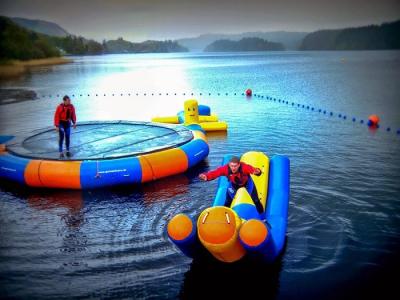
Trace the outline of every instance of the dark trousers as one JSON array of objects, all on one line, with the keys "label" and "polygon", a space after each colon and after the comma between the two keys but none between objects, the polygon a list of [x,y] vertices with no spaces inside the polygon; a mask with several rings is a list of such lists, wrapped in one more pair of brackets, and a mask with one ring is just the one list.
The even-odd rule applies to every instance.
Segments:
[{"label": "dark trousers", "polygon": [[[245,187],[250,195],[255,205],[258,212],[261,213],[265,210],[264,209],[259,199],[258,198],[258,194],[255,186],[254,183],[250,177]],[[235,185],[230,182],[227,191],[227,195],[226,200],[224,206],[229,207],[230,207],[237,191],[240,187],[240,186]]]},{"label": "dark trousers", "polygon": [[60,153],[63,152],[63,146],[64,138],[65,136],[66,150],[69,151],[70,143],[70,138],[71,126],[70,122],[63,122],[61,121],[59,125],[59,151]]}]

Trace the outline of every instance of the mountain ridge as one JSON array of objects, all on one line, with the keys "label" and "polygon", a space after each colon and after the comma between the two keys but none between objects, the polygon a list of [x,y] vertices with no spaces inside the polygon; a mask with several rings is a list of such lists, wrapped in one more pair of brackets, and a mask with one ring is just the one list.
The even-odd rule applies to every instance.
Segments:
[{"label": "mountain ridge", "polygon": [[259,51],[281,51],[285,50],[284,46],[280,43],[271,42],[260,38],[249,37],[247,38],[243,38],[239,41],[225,40],[223,39],[215,41],[207,46],[204,50],[204,52],[236,52]]},{"label": "mountain ridge", "polygon": [[51,36],[61,37],[65,37],[71,34],[66,30],[56,23],[42,20],[33,19],[29,19],[16,17],[12,17],[11,20],[16,23],[20,26],[26,29],[39,33],[45,34]]},{"label": "mountain ridge", "polygon": [[254,32],[247,32],[235,34],[221,34],[217,33],[207,34],[203,34],[196,37],[177,39],[176,41],[183,46],[187,48],[191,51],[202,51],[205,47],[214,42],[218,40],[229,40],[238,41],[244,38],[259,38],[267,40],[273,42],[280,43],[288,50],[297,50],[301,44],[302,40],[309,32],[274,31],[269,32],[257,31]]},{"label": "mountain ridge", "polygon": [[299,49],[300,50],[377,50],[400,49],[400,19],[396,21],[383,23],[379,25],[370,25],[358,27],[338,29],[320,30],[311,33],[305,36]]}]

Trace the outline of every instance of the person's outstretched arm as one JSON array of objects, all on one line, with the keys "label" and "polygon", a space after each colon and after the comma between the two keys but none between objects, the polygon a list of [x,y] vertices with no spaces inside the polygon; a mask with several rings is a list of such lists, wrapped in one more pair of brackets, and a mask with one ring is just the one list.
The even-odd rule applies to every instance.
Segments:
[{"label": "person's outstretched arm", "polygon": [[250,165],[242,163],[242,169],[245,173],[249,174],[253,174],[257,176],[259,176],[263,173],[262,172],[259,168],[256,168]]},{"label": "person's outstretched arm", "polygon": [[215,179],[221,176],[227,176],[227,166],[225,165],[226,166],[222,166],[216,169],[205,173],[201,173],[199,176],[200,179],[206,181],[214,180]]}]

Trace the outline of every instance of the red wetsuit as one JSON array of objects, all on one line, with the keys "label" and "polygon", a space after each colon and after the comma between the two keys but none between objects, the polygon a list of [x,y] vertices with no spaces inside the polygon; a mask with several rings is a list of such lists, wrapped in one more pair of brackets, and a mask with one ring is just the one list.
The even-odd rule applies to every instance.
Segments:
[{"label": "red wetsuit", "polygon": [[255,173],[257,169],[250,165],[241,162],[238,170],[236,173],[232,173],[231,169],[230,169],[228,164],[222,166],[214,170],[205,173],[207,180],[212,180],[217,178],[221,176],[226,176],[231,183],[236,188],[242,187],[246,185],[249,178],[250,174],[255,174]]},{"label": "red wetsuit", "polygon": [[[255,174],[258,169],[250,165],[240,162],[239,170],[235,173],[232,173],[231,169],[230,169],[228,164],[220,167],[214,170],[204,173],[208,180],[212,180],[217,178],[221,176],[226,176],[231,184],[231,186],[227,190],[227,197],[224,206],[230,207],[237,189],[244,187],[245,188],[251,174]],[[263,213],[264,209],[259,199],[255,186],[253,185],[253,189],[249,192],[259,214]],[[260,172],[257,176],[261,175],[261,170]]]},{"label": "red wetsuit", "polygon": [[69,123],[71,120],[74,125],[76,122],[76,115],[74,106],[72,104],[66,105],[65,106],[62,102],[57,108],[54,117],[54,125],[58,127],[60,125],[60,121],[64,123]]},{"label": "red wetsuit", "polygon": [[72,104],[64,105],[64,103],[60,103],[62,104],[58,105],[54,116],[54,126],[58,127],[59,137],[59,151],[62,156],[63,148],[63,142],[65,136],[67,155],[69,154],[70,138],[70,134],[71,122],[76,125],[76,115],[74,106]]}]

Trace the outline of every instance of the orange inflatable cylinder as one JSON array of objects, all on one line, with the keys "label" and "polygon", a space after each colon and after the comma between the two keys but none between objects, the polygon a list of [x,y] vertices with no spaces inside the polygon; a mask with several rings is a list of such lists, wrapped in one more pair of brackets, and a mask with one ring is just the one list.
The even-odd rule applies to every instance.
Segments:
[{"label": "orange inflatable cylinder", "polygon": [[168,224],[167,229],[168,236],[172,239],[176,241],[181,241],[187,238],[191,233],[193,229],[193,225],[191,220],[187,215],[183,214],[178,214],[171,219]]},{"label": "orange inflatable cylinder", "polygon": [[[267,262],[273,262],[282,250],[280,247],[279,237],[275,234],[275,238],[276,239],[272,238],[273,229],[268,227],[267,224],[257,219],[252,219],[245,222],[242,226],[239,233],[239,240],[249,256]],[[275,223],[279,228],[279,224]]]},{"label": "orange inflatable cylinder", "polygon": [[238,231],[241,224],[241,220],[233,210],[227,207],[221,206],[215,206],[204,210],[200,215],[197,222],[198,236],[200,241],[207,250],[217,259],[224,262],[233,262],[242,258],[246,253],[239,240],[238,239]]},{"label": "orange inflatable cylinder", "polygon": [[27,185],[34,187],[47,187],[54,188],[77,189],[81,189],[80,177],[80,173],[81,161],[73,161],[69,162],[59,161],[35,160],[31,160],[26,167],[24,175],[25,179]]},{"label": "orange inflatable cylinder", "polygon": [[[181,173],[185,172],[188,168],[188,159],[184,151],[178,148],[172,148],[174,149],[169,149],[162,152],[156,152],[147,154],[139,157],[140,162],[142,169],[142,182],[145,182],[164,177]],[[175,164],[171,166],[171,161],[175,162]]]},{"label": "orange inflatable cylinder", "polygon": [[251,220],[246,221],[241,227],[239,235],[240,239],[245,246],[252,247],[257,247],[267,240],[268,234],[268,230],[265,224],[259,220],[255,219],[251,219]]},{"label": "orange inflatable cylinder", "polygon": [[167,226],[167,232],[168,236],[171,240],[183,253],[189,257],[194,257],[198,248],[198,240],[196,234],[196,228],[195,224],[190,217],[184,214],[178,214],[172,218],[169,222]]}]

